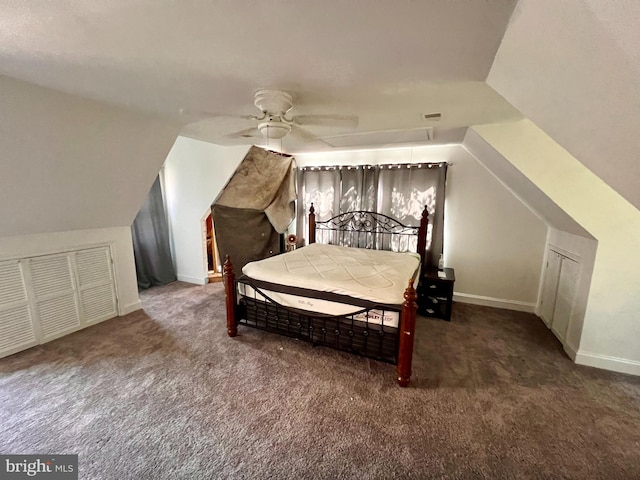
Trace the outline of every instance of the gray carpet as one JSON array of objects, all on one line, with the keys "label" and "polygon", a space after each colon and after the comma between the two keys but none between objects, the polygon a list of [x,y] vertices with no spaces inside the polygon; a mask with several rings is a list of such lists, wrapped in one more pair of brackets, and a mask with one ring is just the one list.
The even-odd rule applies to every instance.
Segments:
[{"label": "gray carpet", "polygon": [[455,303],[452,323],[418,317],[412,386],[406,390],[396,386],[393,366],[243,327],[235,340],[226,336],[221,283],[199,287],[178,282],[141,293],[145,309],[0,360],[0,453],[79,453],[81,479],[336,478],[378,479],[401,478],[479,479],[640,479],[640,378],[577,366],[566,357],[550,331],[534,315]]}]

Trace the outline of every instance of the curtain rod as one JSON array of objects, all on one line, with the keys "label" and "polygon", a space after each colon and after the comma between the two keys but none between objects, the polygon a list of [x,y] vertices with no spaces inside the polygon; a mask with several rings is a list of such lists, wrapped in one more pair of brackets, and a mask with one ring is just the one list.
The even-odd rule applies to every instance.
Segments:
[{"label": "curtain rod", "polygon": [[402,168],[404,167],[409,168],[422,168],[423,164],[427,166],[426,168],[441,167],[444,165],[451,166],[455,165],[451,162],[423,162],[419,163],[402,163],[382,164],[370,165],[372,164],[349,165],[324,165],[314,166],[310,165],[308,166],[296,167],[300,170],[312,169],[310,170],[318,169],[333,170],[365,168],[370,169],[378,167],[383,169]]}]

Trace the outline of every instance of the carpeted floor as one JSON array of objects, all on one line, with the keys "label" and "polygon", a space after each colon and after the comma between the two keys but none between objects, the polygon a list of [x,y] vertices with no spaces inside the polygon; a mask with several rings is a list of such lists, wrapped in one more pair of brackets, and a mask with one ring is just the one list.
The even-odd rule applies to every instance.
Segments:
[{"label": "carpeted floor", "polygon": [[0,360],[0,453],[79,453],[81,479],[198,479],[221,478],[275,479],[328,478],[386,479],[397,478],[483,479],[640,479],[640,378],[577,366],[566,357],[550,331],[534,315],[455,303],[452,323],[418,317],[412,386],[404,390],[395,385],[395,367],[240,326],[240,336],[232,340],[225,333],[222,284],[195,286],[178,282],[141,293],[145,309]]}]

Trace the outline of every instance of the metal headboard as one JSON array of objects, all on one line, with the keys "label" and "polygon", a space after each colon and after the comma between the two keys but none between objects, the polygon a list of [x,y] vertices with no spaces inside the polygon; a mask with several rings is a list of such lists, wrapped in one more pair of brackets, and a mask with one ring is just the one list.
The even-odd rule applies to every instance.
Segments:
[{"label": "metal headboard", "polygon": [[328,243],[351,247],[368,248],[383,250],[390,250],[403,252],[408,251],[419,252],[422,227],[426,236],[426,225],[428,221],[428,214],[426,206],[420,226],[412,226],[406,225],[389,216],[375,212],[367,211],[355,211],[343,213],[324,221],[315,221],[315,212],[312,204],[309,216],[310,242]]}]

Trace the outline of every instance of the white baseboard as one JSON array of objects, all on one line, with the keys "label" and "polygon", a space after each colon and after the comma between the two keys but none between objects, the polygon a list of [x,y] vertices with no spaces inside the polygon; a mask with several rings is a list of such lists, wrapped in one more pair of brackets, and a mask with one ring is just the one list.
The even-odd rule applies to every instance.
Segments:
[{"label": "white baseboard", "polygon": [[572,361],[576,362],[577,354],[577,350],[575,349],[567,343],[563,343],[563,348],[564,350]]},{"label": "white baseboard", "polygon": [[127,305],[119,305],[119,316],[123,316],[133,312],[141,309],[142,308],[142,304],[140,300],[139,300],[135,302]]},{"label": "white baseboard", "polygon": [[575,363],[617,372],[640,376],[640,362],[638,361],[598,354],[591,352],[587,352],[583,350],[579,350],[575,358]]},{"label": "white baseboard", "polygon": [[200,285],[204,285],[208,283],[208,277],[198,277],[185,275],[177,274],[177,280],[179,281]]},{"label": "white baseboard", "polygon": [[457,302],[500,308],[531,313],[535,313],[536,304],[512,300],[501,299],[470,294],[454,292],[453,300]]}]

